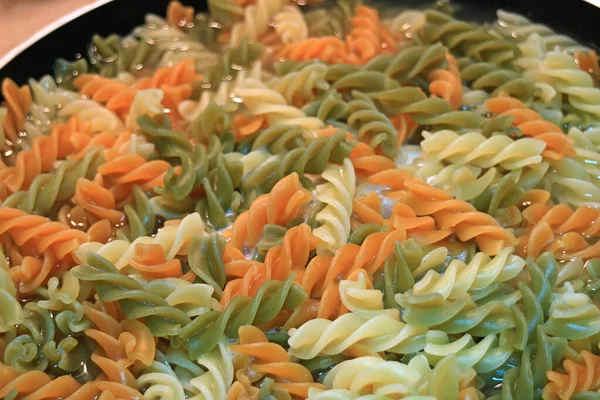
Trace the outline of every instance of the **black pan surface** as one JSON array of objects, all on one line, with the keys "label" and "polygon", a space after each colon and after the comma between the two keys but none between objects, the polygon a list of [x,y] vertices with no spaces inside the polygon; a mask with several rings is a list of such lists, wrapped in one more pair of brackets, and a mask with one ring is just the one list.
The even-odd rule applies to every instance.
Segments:
[{"label": "black pan surface", "polygon": [[[75,59],[77,54],[85,54],[89,42],[93,34],[97,33],[104,36],[111,33],[124,34],[128,33],[136,26],[142,24],[147,13],[163,15],[170,0],[115,0],[77,18],[52,32],[22,52],[0,70],[0,81],[5,77],[10,77],[19,84],[23,84],[31,77],[37,78],[52,71],[56,58]],[[600,8],[581,0],[455,0],[451,3],[458,6],[457,16],[470,21],[479,22],[488,22],[494,20],[496,10],[500,8],[526,15],[536,22],[546,24],[558,32],[567,34],[595,48],[598,43],[597,33],[600,20]],[[416,0],[387,0],[386,4],[395,7],[420,8],[432,3]],[[185,4],[194,6],[198,10],[206,9],[206,0],[182,0]]]}]

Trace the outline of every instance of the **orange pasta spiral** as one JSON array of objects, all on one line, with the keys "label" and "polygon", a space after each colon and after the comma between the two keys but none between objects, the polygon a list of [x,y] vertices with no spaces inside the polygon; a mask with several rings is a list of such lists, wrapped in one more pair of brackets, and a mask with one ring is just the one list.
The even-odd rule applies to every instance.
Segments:
[{"label": "orange pasta spiral", "polygon": [[30,249],[39,255],[50,251],[57,259],[61,260],[67,256],[81,244],[89,240],[89,235],[81,231],[70,228],[58,222],[54,222],[44,217],[36,215],[32,215],[20,210],[6,207],[0,209],[0,235],[8,233],[17,246]]},{"label": "orange pasta spiral", "polygon": [[116,201],[113,193],[99,184],[84,178],[80,178],[77,182],[74,199],[75,203],[79,205],[84,209],[95,216],[100,219],[106,219],[115,225],[124,221],[124,213],[116,208]]},{"label": "orange pasta spiral", "polygon": [[139,321],[131,320],[124,320],[119,323],[113,316],[86,303],[84,307],[85,315],[90,319],[97,329],[90,328],[85,330],[85,334],[97,342],[99,346],[92,356],[92,360],[106,376],[108,381],[119,383],[136,388],[135,378],[128,368],[138,361],[147,366],[151,364],[154,358],[155,350],[155,341],[148,327]]},{"label": "orange pasta spiral", "polygon": [[346,53],[346,47],[344,42],[336,36],[328,36],[324,37],[312,37],[300,42],[284,45],[277,56],[281,60],[307,61],[315,59],[321,60],[327,63],[334,64],[351,62]]},{"label": "orange pasta spiral", "polygon": [[[310,261],[303,276],[301,286],[309,295],[312,300],[308,300],[307,308],[316,309],[316,314],[311,318],[334,318],[348,311],[341,301],[339,290],[339,281],[346,279],[357,280],[358,274],[363,270],[368,278],[379,269],[393,250],[394,242],[407,240],[406,232],[401,228],[387,232],[373,233],[366,238],[361,246],[354,244],[346,244],[336,251],[335,256],[323,255],[318,255]],[[370,279],[367,284],[371,285]]]},{"label": "orange pasta spiral", "polygon": [[387,187],[392,190],[387,192],[386,196],[398,200],[412,208],[417,216],[432,216],[440,230],[451,229],[462,243],[474,239],[482,251],[489,255],[495,255],[504,247],[516,244],[516,240],[512,233],[501,227],[493,217],[478,211],[468,202],[452,198],[451,194],[442,189],[436,188],[414,177],[406,171],[396,169],[381,172],[368,178],[368,182],[377,185]]},{"label": "orange pasta spiral", "polygon": [[[3,125],[6,136],[11,145],[16,145],[19,139],[19,132],[23,131],[25,127],[25,119],[30,111],[32,100],[31,89],[26,85],[19,87],[11,78],[6,78],[2,81],[1,90],[5,101],[4,105],[7,109],[8,113]],[[7,143],[3,143],[2,146],[5,147]]]},{"label": "orange pasta spiral", "polygon": [[352,18],[351,22],[352,28],[346,40],[349,52],[354,53],[360,63],[364,63],[375,56],[381,51],[380,20],[377,10],[363,5],[358,5],[355,10],[355,14]]},{"label": "orange pasta spiral", "polygon": [[318,242],[317,238],[312,234],[309,226],[304,224],[288,229],[283,238],[283,243],[268,250],[264,263],[244,259],[231,261],[225,265],[226,275],[240,278],[232,280],[226,284],[220,303],[225,306],[238,295],[253,296],[264,282],[270,280],[284,280],[291,273],[296,273],[296,282],[301,282],[311,251],[315,250]]},{"label": "orange pasta spiral", "polygon": [[125,84],[109,78],[105,78],[96,74],[85,74],[74,80],[74,86],[83,94],[100,103],[105,104],[108,109],[116,113],[122,117],[128,113],[135,98],[136,90],[130,87]]},{"label": "orange pasta spiral", "polygon": [[453,56],[447,53],[446,59],[447,58],[449,66],[448,70],[444,69],[438,69],[431,72],[428,77],[429,81],[429,89],[431,94],[447,101],[454,109],[458,109],[461,104],[463,94],[463,90],[461,78],[456,61]]},{"label": "orange pasta spiral", "polygon": [[570,259],[574,257],[587,259],[600,256],[600,246],[596,243],[590,245],[586,239],[597,237],[600,229],[597,225],[600,220],[600,211],[593,208],[583,206],[573,210],[565,204],[551,205],[547,200],[550,195],[546,191],[547,195],[543,197],[544,202],[532,204],[522,211],[523,221],[527,224],[518,238],[517,250],[520,254],[535,257],[546,251],[553,251],[556,257],[563,259]]},{"label": "orange pasta spiral", "polygon": [[265,335],[260,329],[248,324],[239,328],[239,343],[230,345],[231,350],[236,356],[236,363],[241,366],[236,370],[236,380],[227,393],[227,399],[238,399],[245,395],[253,398],[259,392],[258,388],[251,386],[265,377],[270,377],[275,381],[274,390],[282,390],[293,396],[304,398],[308,397],[308,389],[312,387],[319,388],[327,388],[323,385],[315,383],[309,370],[305,367],[292,361],[286,350],[276,343],[270,343]]},{"label": "orange pasta spiral", "polygon": [[[151,280],[165,278],[178,278],[182,277],[182,272],[181,263],[179,259],[166,260],[164,248],[159,244],[149,244],[137,243],[135,247],[135,256],[129,260],[129,265],[136,269],[146,279]],[[194,275],[190,274],[186,274],[193,279]]]},{"label": "orange pasta spiral", "polygon": [[580,353],[583,365],[571,360],[565,360],[563,363],[565,373],[561,373],[554,371],[547,371],[548,384],[544,388],[542,396],[547,400],[565,400],[570,399],[573,395],[581,392],[596,391],[600,388],[600,357],[585,350]]},{"label": "orange pasta spiral", "polygon": [[545,120],[536,111],[527,108],[520,100],[507,96],[502,96],[494,98],[488,99],[485,103],[488,110],[493,113],[505,116],[513,116],[513,125],[520,130],[525,136],[534,137],[546,143],[546,148],[542,154],[546,159],[555,160],[559,160],[566,156],[574,156],[575,153],[573,140],[563,133],[560,127],[550,122]]},{"label": "orange pasta spiral", "polygon": [[101,165],[97,170],[101,175],[110,177],[116,185],[123,185],[130,186],[135,184],[140,186],[145,190],[150,190],[157,186],[162,186],[164,176],[171,166],[167,161],[161,160],[146,161],[143,157],[133,154],[127,154],[113,159]]},{"label": "orange pasta spiral", "polygon": [[376,154],[373,148],[367,144],[362,142],[357,142],[350,156],[356,174],[360,176],[365,176],[386,170],[396,168],[394,161],[385,156]]},{"label": "orange pasta spiral", "polygon": [[18,393],[17,400],[39,400],[54,399],[77,400],[108,400],[112,399],[135,400],[143,398],[142,394],[138,391],[132,388],[122,384],[100,380],[88,382],[83,385],[79,383],[72,377],[67,375],[53,378],[41,371],[30,371],[20,375],[9,367],[2,365],[0,369],[2,376],[0,379],[0,397],[3,398],[15,389]]},{"label": "orange pasta spiral", "polygon": [[248,210],[239,215],[232,226],[230,231],[224,234],[230,236],[230,244],[241,251],[247,243],[249,247],[253,248],[258,242],[262,233],[263,229],[266,224],[273,224],[285,226],[304,211],[306,204],[312,200],[312,194],[300,185],[298,173],[292,173],[279,181],[273,188],[269,194],[262,195],[255,200]]},{"label": "orange pasta spiral", "polygon": [[192,23],[194,18],[195,12],[194,8],[190,6],[185,6],[178,1],[171,1],[167,9],[166,15],[166,19],[169,24],[174,27],[179,28],[185,27]]},{"label": "orange pasta spiral", "polygon": [[67,123],[60,123],[54,126],[49,136],[42,136],[34,139],[31,144],[31,149],[22,151],[17,154],[15,165],[7,168],[0,171],[0,178],[11,192],[27,189],[35,177],[42,173],[52,170],[56,161],[64,159],[68,156],[82,150],[85,146],[81,146],[81,139],[85,138],[89,141],[92,140],[91,132],[87,123],[79,121],[76,117],[71,117]]}]

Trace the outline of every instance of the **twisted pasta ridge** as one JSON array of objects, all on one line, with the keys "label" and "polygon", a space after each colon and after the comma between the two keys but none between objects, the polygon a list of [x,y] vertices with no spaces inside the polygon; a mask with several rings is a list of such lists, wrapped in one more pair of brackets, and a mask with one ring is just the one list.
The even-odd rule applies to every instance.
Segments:
[{"label": "twisted pasta ridge", "polygon": [[249,78],[237,89],[235,95],[241,98],[244,104],[253,115],[264,115],[270,126],[277,124],[293,125],[302,127],[309,131],[313,131],[322,128],[324,124],[321,120],[313,117],[308,117],[300,110],[294,107],[288,105],[283,96],[275,90],[269,88],[260,81]]},{"label": "twisted pasta ridge", "polygon": [[312,376],[306,367],[293,362],[284,348],[275,343],[270,343],[264,333],[259,329],[253,326],[241,326],[238,333],[239,343],[230,345],[231,351],[239,357],[243,357],[247,359],[244,367],[236,372],[239,381],[246,379],[250,385],[264,377],[270,377],[275,381],[274,390],[283,390],[295,396],[307,397],[310,388],[325,388],[325,386],[314,382]]},{"label": "twisted pasta ridge", "polygon": [[425,36],[429,42],[441,42],[451,50],[458,54],[491,62],[500,65],[513,61],[519,54],[518,48],[506,40],[498,38],[477,28],[470,24],[456,19],[439,11],[427,10],[425,13],[426,20],[425,29]]},{"label": "twisted pasta ridge", "polygon": [[139,243],[135,247],[135,255],[129,261],[129,265],[140,273],[144,279],[150,280],[169,277],[176,278],[182,277],[183,273],[181,267],[181,263],[179,259],[166,260],[163,247],[158,244],[153,244],[147,245]]},{"label": "twisted pasta ridge", "polygon": [[397,115],[401,115],[407,117],[414,123],[425,126],[431,126],[434,131],[446,129],[457,131],[471,131],[479,129],[483,122],[483,118],[471,111],[455,110],[446,100],[436,97],[429,98],[421,89],[413,87],[401,87],[395,89],[385,90],[369,95],[378,101],[387,112]]},{"label": "twisted pasta ridge", "polygon": [[267,86],[283,95],[288,104],[300,104],[304,103],[312,98],[314,90],[325,90],[329,89],[329,83],[324,80],[328,69],[325,64],[312,63],[295,72],[286,75],[282,77],[275,77],[267,82]]},{"label": "twisted pasta ridge", "polygon": [[138,281],[123,275],[107,260],[101,256],[90,252],[88,256],[88,262],[73,269],[73,273],[79,280],[93,282],[97,292],[103,301],[118,301],[120,304],[127,319],[145,318],[146,324],[154,336],[160,336],[177,335],[183,326],[191,321],[185,312],[169,304],[167,300],[159,295],[145,289]]},{"label": "twisted pasta ridge", "polygon": [[369,145],[374,149],[380,146],[383,151],[388,157],[392,157],[395,153],[398,141],[398,133],[394,126],[387,116],[379,111],[374,103],[365,95],[359,92],[354,91],[352,94],[353,99],[348,104],[348,125],[357,130],[358,136],[360,138],[369,140]]},{"label": "twisted pasta ridge", "polygon": [[349,63],[355,61],[348,57],[345,43],[341,39],[334,35],[319,37],[310,37],[303,41],[283,46],[278,55],[278,59],[282,60],[303,61],[310,61],[316,59],[320,60],[328,64],[332,64]]},{"label": "twisted pasta ridge", "polygon": [[0,333],[9,332],[13,327],[21,322],[23,318],[23,312],[21,306],[16,298],[17,290],[10,276],[9,267],[6,257],[2,251],[0,251],[0,283],[0,304],[2,304],[2,308],[0,310]]},{"label": "twisted pasta ridge", "polygon": [[410,82],[421,77],[427,77],[429,73],[442,67],[446,64],[446,50],[442,44],[435,44],[430,46],[415,45],[406,47],[397,55],[391,54],[384,54],[373,58],[362,68],[367,71],[379,71],[401,83]]},{"label": "twisted pasta ridge", "polygon": [[491,372],[501,367],[510,357],[513,352],[512,348],[499,345],[498,336],[491,334],[476,343],[469,334],[464,335],[457,339],[452,341],[445,332],[441,331],[432,330],[426,333],[424,346],[422,354],[426,356],[430,364],[435,365],[450,354],[455,354],[460,364],[466,367],[471,367],[478,373],[482,373]]},{"label": "twisted pasta ridge", "polygon": [[338,91],[334,90],[330,90],[319,95],[313,100],[304,105],[302,109],[306,114],[308,116],[314,116],[326,122],[341,120],[348,116],[348,106]]},{"label": "twisted pasta ridge", "polygon": [[79,119],[88,123],[92,132],[112,132],[121,131],[123,128],[123,123],[118,115],[95,101],[87,99],[79,99],[73,101],[61,108],[58,112],[59,117],[67,118],[70,117],[75,116]]},{"label": "twisted pasta ridge", "polygon": [[154,233],[155,230],[156,218],[154,211],[152,208],[148,197],[139,186],[133,186],[132,191],[134,201],[133,205],[127,204],[124,208],[124,212],[127,222],[127,226],[121,228],[121,233],[132,241],[143,236],[148,236]]},{"label": "twisted pasta ridge", "polygon": [[90,68],[87,59],[81,58],[71,61],[61,58],[55,60],[54,69],[54,78],[57,85],[67,90],[73,90],[75,89],[73,84],[76,77],[87,74]]},{"label": "twisted pasta ridge", "polygon": [[488,255],[496,255],[505,245],[512,246],[516,244],[516,240],[511,232],[501,227],[493,217],[476,211],[474,207],[469,203],[454,199],[447,192],[430,186],[426,183],[413,178],[411,174],[396,169],[383,171],[368,178],[368,182],[378,185],[383,185],[396,190],[401,190],[393,197],[402,201],[412,208],[418,216],[431,215],[440,229],[451,229],[456,233],[459,240],[464,242],[474,238],[481,250]]},{"label": "twisted pasta ridge", "polygon": [[341,164],[351,154],[352,144],[347,141],[345,132],[341,129],[336,135],[317,138],[311,141],[307,147],[301,147],[291,150],[284,154],[274,155],[265,160],[262,164],[258,165],[243,178],[242,189],[264,193],[269,192],[274,185],[282,178],[292,173],[297,173],[303,186],[310,189],[314,187],[314,183],[305,175],[310,174],[322,174],[330,163]]},{"label": "twisted pasta ridge", "polygon": [[147,40],[138,40],[131,36],[122,38],[117,35],[113,34],[106,37],[98,35],[94,35],[88,50],[88,56],[92,64],[102,77],[114,77],[124,73],[134,73],[139,70],[156,64],[161,53],[156,50],[155,44]]},{"label": "twisted pasta ridge", "polygon": [[460,74],[459,72],[451,67],[450,71],[443,69],[438,69],[431,72],[428,77],[430,82],[429,89],[432,95],[439,97],[447,101],[453,109],[458,109],[462,102],[463,96],[463,89]]},{"label": "twisted pasta ridge", "polygon": [[104,78],[98,75],[92,74],[86,74],[75,79],[74,84],[79,91],[93,100],[106,105],[107,109],[120,115],[125,115],[129,110],[135,98],[136,90],[124,84],[109,78]]},{"label": "twisted pasta ridge", "polygon": [[14,166],[4,169],[0,172],[0,176],[12,193],[20,190],[27,189],[37,175],[52,170],[55,162],[79,151],[79,148],[73,144],[72,136],[91,136],[88,125],[83,123],[76,118],[71,118],[67,123],[55,125],[52,130],[49,136],[42,136],[32,141],[30,150],[24,150],[18,153]]},{"label": "twisted pasta ridge", "polygon": [[443,275],[433,270],[429,270],[422,279],[415,283],[411,292],[414,296],[434,293],[440,293],[444,299],[462,295],[469,291],[485,288],[495,282],[501,283],[510,280],[519,274],[525,265],[525,260],[518,256],[512,254],[515,249],[505,248],[493,258],[483,253],[477,253],[468,264],[458,259],[453,259],[448,265]]},{"label": "twisted pasta ridge", "polygon": [[100,148],[96,148],[88,153],[85,158],[80,161],[76,160],[68,160],[62,163],[57,170],[50,173],[39,175],[33,180],[29,188],[25,191],[20,191],[13,194],[6,199],[2,205],[6,207],[15,207],[27,212],[42,215],[47,215],[58,202],[66,200],[70,198],[75,194],[77,183],[80,178],[93,178],[99,165],[103,162],[103,156]]},{"label": "twisted pasta ridge", "polygon": [[307,321],[297,329],[290,329],[289,348],[290,355],[303,359],[312,359],[320,354],[327,355],[335,355],[347,351],[362,349],[370,354],[382,351],[404,354],[411,353],[421,350],[425,344],[424,339],[427,328],[419,327],[405,324],[387,314],[380,314],[369,318],[360,314],[352,313],[346,313],[331,321],[326,319],[318,318]]},{"label": "twisted pasta ridge", "polygon": [[362,64],[373,58],[377,54],[383,52],[395,52],[393,45],[396,44],[394,40],[381,24],[378,11],[376,9],[362,5],[357,5],[354,10],[354,14],[351,20],[351,29],[346,37],[346,41],[347,51],[355,57],[357,62]]},{"label": "twisted pasta ridge", "polygon": [[534,34],[541,37],[545,46],[549,50],[553,49],[558,46],[562,51],[569,53],[573,53],[578,50],[587,49],[575,40],[563,34],[558,34],[549,27],[545,25],[532,22],[531,20],[521,15],[500,9],[496,12],[498,20],[493,29],[509,39],[519,42],[523,42]]},{"label": "twisted pasta ridge", "polygon": [[19,135],[25,128],[25,119],[31,108],[32,100],[31,89],[26,85],[19,87],[11,78],[3,78],[1,88],[2,95],[5,100],[4,106],[6,109],[6,116],[3,122],[2,130],[3,136],[2,138],[4,142],[3,147],[6,147],[6,140],[13,145],[18,145]]},{"label": "twisted pasta ridge", "polygon": [[275,1],[257,0],[255,4],[244,7],[243,12],[243,20],[233,25],[229,42],[230,47],[238,45],[245,37],[254,42],[269,29],[269,24],[273,19],[284,7],[285,2],[280,0]]},{"label": "twisted pasta ridge", "polygon": [[599,330],[597,321],[600,317],[600,310],[585,293],[576,293],[572,285],[568,281],[565,285],[565,292],[557,296],[552,301],[550,307],[549,316],[544,325],[544,329],[548,334],[565,338],[569,340],[577,340],[589,338],[597,334]]},{"label": "twisted pasta ridge", "polygon": [[283,153],[288,150],[294,149],[305,145],[304,132],[301,128],[292,126],[276,125],[247,136],[237,144],[236,150],[241,153],[249,153],[264,148],[273,154]]},{"label": "twisted pasta ridge", "polygon": [[326,168],[322,176],[328,183],[316,187],[316,199],[325,204],[325,208],[316,215],[316,220],[322,224],[322,225],[314,230],[313,234],[320,240],[319,251],[324,252],[332,252],[347,242],[348,237],[350,233],[350,218],[352,211],[352,198],[354,197],[355,181],[356,180],[352,164],[349,159],[345,159],[343,167],[333,166]]},{"label": "twisted pasta ridge", "polygon": [[412,238],[404,241],[396,241],[393,246],[393,250],[389,252],[389,254],[374,281],[374,286],[383,293],[384,303],[387,308],[394,308],[398,306],[394,296],[399,293],[404,293],[414,286],[415,278],[430,270],[444,265],[449,251],[444,247],[439,247],[428,252],[423,246],[419,245]]},{"label": "twisted pasta ridge", "polygon": [[95,328],[86,329],[85,334],[99,344],[91,359],[106,376],[109,381],[119,383],[136,388],[135,379],[132,373],[129,369],[134,362],[139,361],[145,365],[150,365],[154,357],[154,339],[148,327],[138,321],[124,321],[118,322],[111,315],[86,305],[86,315],[94,322]]},{"label": "twisted pasta ridge", "polygon": [[271,280],[283,280],[293,272],[296,276],[296,282],[301,282],[311,251],[315,249],[317,242],[315,237],[311,234],[310,229],[305,223],[288,230],[283,237],[280,245],[272,247],[266,254],[264,264],[245,260],[234,260],[225,264],[226,275],[240,277],[229,281],[225,286],[221,300],[221,304],[225,306],[230,303],[232,299],[238,296],[254,296],[264,282]]},{"label": "twisted pasta ridge", "polygon": [[491,112],[503,116],[513,116],[513,125],[521,131],[525,136],[532,137],[545,142],[546,146],[545,150],[542,155],[551,160],[559,160],[565,156],[571,156],[575,154],[572,140],[562,133],[561,129],[553,123],[546,121],[536,112],[527,108],[520,100],[506,96],[502,96],[486,100],[485,104],[487,109]]},{"label": "twisted pasta ridge", "polygon": [[262,195],[253,202],[248,211],[243,212],[233,223],[231,231],[230,244],[241,251],[246,246],[246,241],[249,247],[253,248],[257,243],[265,225],[270,224],[285,226],[293,219],[298,216],[304,205],[312,199],[312,195],[300,185],[299,177],[297,173],[292,173],[277,182],[269,194]]},{"label": "twisted pasta ridge", "polygon": [[395,168],[396,164],[386,156],[379,155],[368,145],[361,142],[357,142],[350,156],[354,168],[357,175],[368,175],[386,170]]},{"label": "twisted pasta ridge", "polygon": [[124,213],[116,209],[116,203],[114,195],[110,191],[97,183],[84,178],[78,178],[75,190],[75,202],[85,210],[99,218],[109,220],[113,225],[118,224],[124,219]]},{"label": "twisted pasta ridge", "polygon": [[164,249],[166,261],[173,259],[178,255],[187,255],[189,251],[189,246],[191,238],[195,235],[206,235],[204,228],[204,222],[198,213],[192,213],[184,218],[180,221],[174,221],[166,225],[154,236],[143,236],[138,238],[131,243],[125,240],[114,240],[108,243],[90,242],[80,246],[74,254],[75,259],[79,262],[85,262],[91,253],[102,257],[114,265],[120,270],[126,267],[130,259],[134,256],[136,244],[158,244]]},{"label": "twisted pasta ridge", "polygon": [[535,86],[533,81],[523,77],[515,71],[504,69],[493,63],[487,62],[473,62],[466,58],[463,62],[460,71],[460,75],[463,81],[467,82],[474,90],[484,90],[494,97],[502,93],[526,103],[533,99],[535,91]]},{"label": "twisted pasta ridge", "polygon": [[338,281],[342,279],[357,279],[363,270],[372,275],[377,271],[394,248],[394,242],[406,239],[406,233],[401,229],[388,232],[382,232],[374,233],[366,237],[361,246],[354,244],[345,244],[336,251],[334,256],[319,254],[308,263],[302,279],[302,288],[313,298],[320,299],[317,314],[318,318],[327,318],[344,313],[350,309],[343,304]]},{"label": "twisted pasta ridge", "polygon": [[308,35],[308,27],[304,16],[296,6],[284,6],[281,11],[274,16],[273,20],[276,25],[275,31],[283,44],[295,43],[307,39]]},{"label": "twisted pasta ridge", "polygon": [[23,246],[35,250],[39,255],[48,252],[54,255],[60,260],[66,257],[82,243],[87,242],[89,236],[85,233],[75,229],[70,229],[66,226],[60,223],[50,221],[46,218],[36,215],[31,215],[21,210],[7,207],[3,207],[0,211],[0,234],[7,233],[12,239],[17,246]]},{"label": "twisted pasta ridge", "polygon": [[507,136],[500,135],[487,138],[476,131],[460,135],[450,130],[443,130],[435,133],[423,132],[424,139],[421,143],[424,155],[433,157],[439,161],[445,161],[460,165],[471,165],[482,168],[489,168],[497,166],[510,170],[538,164],[542,161],[542,153],[546,145],[543,141],[532,138],[523,138],[515,141]]},{"label": "twisted pasta ridge", "polygon": [[420,355],[413,358],[406,364],[395,361],[386,361],[379,358],[366,356],[341,362],[328,372],[323,383],[331,389],[324,391],[311,388],[309,399],[327,399],[329,394],[338,398],[343,398],[346,393],[353,398],[398,396],[402,398],[440,398],[442,392],[454,398],[469,398],[474,389],[470,387],[472,371],[468,368],[462,368],[455,356],[448,356],[432,370],[424,356]]},{"label": "twisted pasta ridge", "polygon": [[236,297],[222,312],[210,311],[199,316],[183,328],[179,336],[189,351],[190,357],[196,357],[212,349],[223,334],[234,339],[237,335],[239,327],[246,325],[260,325],[273,321],[282,310],[293,310],[305,301],[306,293],[293,283],[295,276],[290,274],[284,281],[268,281],[262,284],[260,289],[253,298],[242,296]]},{"label": "twisted pasta ridge", "polygon": [[594,81],[588,73],[580,70],[573,56],[554,51],[547,53],[545,59],[539,62],[536,70],[528,71],[526,75],[529,76],[536,81],[548,83],[554,87],[561,93],[567,94],[569,103],[572,107],[584,113],[589,113],[596,119],[600,114],[600,110],[596,105],[600,94],[600,90],[594,86]]},{"label": "twisted pasta ridge", "polygon": [[591,391],[596,392],[600,387],[598,380],[598,369],[600,365],[600,358],[588,351],[583,350],[579,355],[583,362],[583,364],[570,360],[563,361],[564,374],[550,370],[546,372],[549,383],[544,387],[543,394],[545,399],[568,399],[572,398],[574,394],[584,392]]}]

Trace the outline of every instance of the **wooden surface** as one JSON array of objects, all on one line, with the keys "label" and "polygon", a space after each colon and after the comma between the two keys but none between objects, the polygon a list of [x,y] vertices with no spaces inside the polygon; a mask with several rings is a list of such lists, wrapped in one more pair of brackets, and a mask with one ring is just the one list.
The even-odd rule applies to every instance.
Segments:
[{"label": "wooden surface", "polygon": [[80,7],[95,2],[95,0],[0,0],[0,57],[19,44],[34,34],[41,28]]}]

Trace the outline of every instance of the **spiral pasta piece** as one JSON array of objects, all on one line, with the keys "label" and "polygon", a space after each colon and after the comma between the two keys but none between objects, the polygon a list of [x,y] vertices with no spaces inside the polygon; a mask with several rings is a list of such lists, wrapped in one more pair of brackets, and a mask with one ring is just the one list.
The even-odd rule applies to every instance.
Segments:
[{"label": "spiral pasta piece", "polygon": [[1,91],[5,101],[5,105],[7,112],[5,120],[3,122],[3,130],[4,136],[2,139],[8,140],[13,145],[18,145],[19,133],[23,131],[25,127],[25,119],[31,108],[32,100],[31,90],[27,85],[20,87],[10,78],[6,78],[2,80]]},{"label": "spiral pasta piece", "polygon": [[321,120],[312,117],[308,117],[300,110],[287,104],[284,97],[273,89],[269,89],[266,85],[259,81],[248,78],[241,87],[237,89],[236,95],[240,97],[245,105],[253,115],[264,115],[270,125],[280,124],[301,126],[309,131],[313,131],[322,128],[324,124]]},{"label": "spiral pasta piece", "polygon": [[55,255],[59,260],[65,258],[81,244],[87,242],[89,236],[85,233],[75,229],[70,229],[66,226],[60,223],[50,221],[46,218],[35,215],[31,215],[23,211],[13,208],[3,207],[0,211],[0,234],[8,234],[13,240],[17,246],[25,246],[35,250],[38,254],[42,254],[48,251]]},{"label": "spiral pasta piece", "polygon": [[444,160],[451,163],[461,165],[470,165],[482,168],[489,168],[497,165],[510,170],[538,164],[542,161],[541,155],[546,145],[543,141],[531,138],[523,138],[516,141],[506,136],[499,135],[487,138],[476,132],[472,132],[461,135],[448,130],[443,130],[435,133],[423,132],[424,139],[421,143],[424,155],[430,155],[440,161]]},{"label": "spiral pasta piece", "polygon": [[273,20],[276,25],[275,31],[283,44],[288,44],[298,42],[304,40],[308,37],[308,28],[304,17],[297,7],[289,6],[284,6],[282,10],[273,17]]},{"label": "spiral pasta piece", "polygon": [[317,200],[326,204],[326,207],[316,215],[317,221],[323,225],[314,230],[314,235],[320,240],[319,251],[324,251],[332,252],[347,242],[347,239],[350,232],[350,218],[352,211],[352,199],[354,195],[355,183],[355,176],[353,167],[350,160],[346,159],[342,168],[335,166],[328,167],[322,174],[323,178],[329,182],[322,185],[317,186]]},{"label": "spiral pasta piece", "polygon": [[544,389],[543,394],[543,399],[567,399],[572,398],[574,394],[584,392],[596,392],[600,387],[600,382],[598,382],[598,369],[600,365],[600,358],[588,351],[582,351],[580,354],[583,364],[578,363],[572,360],[566,360],[563,362],[564,374],[553,371],[547,371],[547,375],[549,382]]},{"label": "spiral pasta piece", "polygon": [[138,238],[131,243],[125,240],[114,240],[106,244],[95,242],[86,243],[78,248],[73,256],[80,262],[85,262],[88,257],[88,253],[91,252],[103,257],[115,265],[118,269],[122,269],[128,265],[129,261],[134,255],[137,244],[143,244],[147,245],[156,244],[161,246],[164,250],[166,260],[172,260],[178,255],[188,253],[191,237],[195,235],[205,235],[204,222],[198,213],[192,213],[184,218],[180,221],[176,221],[165,226],[154,236],[145,236]]},{"label": "spiral pasta piece", "polygon": [[91,137],[91,133],[87,124],[78,120],[77,118],[71,118],[67,123],[55,125],[52,130],[49,136],[39,137],[32,141],[30,150],[21,151],[17,156],[14,166],[3,169],[0,173],[0,178],[4,181],[12,193],[28,188],[37,175],[49,171],[53,168],[56,161],[64,159],[68,156],[75,153],[81,148],[73,143],[73,136],[82,137],[86,138]]},{"label": "spiral pasta piece", "polygon": [[356,313],[348,313],[342,315],[333,321],[318,318],[308,321],[298,328],[289,330],[290,337],[288,342],[290,346],[289,353],[293,356],[303,359],[311,359],[320,354],[329,355],[335,355],[347,351],[351,351],[353,347],[372,354],[381,351],[385,351],[405,354],[421,350],[425,344],[423,340],[428,328],[424,328],[408,325],[386,314],[377,315],[370,318]]},{"label": "spiral pasta piece", "polygon": [[[269,343],[267,338],[261,330],[253,326],[241,326],[239,330],[239,342],[230,346],[233,353],[248,359],[247,363],[244,367],[246,379],[250,380],[250,384],[266,376],[275,380],[275,390],[284,390],[295,396],[307,397],[310,388],[326,388],[322,385],[314,382],[310,372],[302,365],[292,362],[290,357],[282,347],[274,343]],[[244,373],[241,369],[236,374],[243,379],[240,375]],[[231,390],[236,390],[233,386]]]}]

